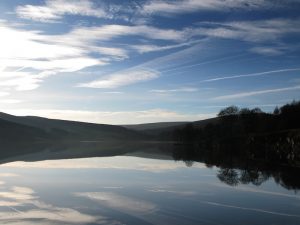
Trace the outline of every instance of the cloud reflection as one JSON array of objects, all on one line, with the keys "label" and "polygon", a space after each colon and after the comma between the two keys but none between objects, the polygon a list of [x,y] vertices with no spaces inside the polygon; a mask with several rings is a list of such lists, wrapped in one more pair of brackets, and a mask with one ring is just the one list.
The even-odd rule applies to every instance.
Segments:
[{"label": "cloud reflection", "polygon": [[147,213],[152,212],[157,208],[155,204],[143,200],[135,199],[130,197],[124,196],[110,192],[85,192],[83,193],[75,193],[75,196],[87,198],[102,204],[109,207],[128,212],[141,213]]},{"label": "cloud reflection", "polygon": [[168,193],[177,195],[186,196],[192,196],[197,195],[197,192],[191,191],[177,191],[173,190],[159,189],[152,189],[147,191],[150,191],[148,192],[161,193]]},{"label": "cloud reflection", "polygon": [[[49,160],[33,162],[23,162],[19,161],[5,164],[1,167],[26,168],[30,168],[53,169],[109,169],[134,170],[154,172],[160,172],[178,169],[185,168],[187,167],[182,161],[175,162],[172,160],[160,160],[145,158],[140,158],[128,156],[116,156],[114,157],[105,157],[72,159],[54,160]],[[201,163],[194,163],[193,167],[201,168],[205,168],[205,165]]]},{"label": "cloud reflection", "polygon": [[57,222],[61,222],[64,224],[69,223],[73,224],[77,224],[92,223],[97,221],[96,217],[85,214],[83,214],[75,210],[68,208],[63,208],[51,207],[53,208],[43,209],[36,209],[25,211],[16,211],[12,213],[2,212],[0,212],[0,220],[1,224],[2,222],[6,224],[15,224],[16,220],[20,224],[24,224],[20,221],[26,220],[30,220],[32,225],[35,219],[36,220],[44,221],[44,219],[46,223],[49,221]]},{"label": "cloud reflection", "polygon": [[0,192],[0,207],[6,207],[9,211],[0,211],[0,224],[15,225],[24,225],[41,224],[45,225],[52,224],[87,224],[92,223],[103,224],[107,219],[104,217],[98,216],[94,216],[82,213],[74,209],[61,207],[57,207],[40,201],[34,190],[27,187],[23,187],[15,186],[10,188],[6,188],[7,190]]},{"label": "cloud reflection", "polygon": [[8,191],[0,192],[0,198],[11,199],[18,201],[18,200],[22,201],[25,200],[29,200],[34,199],[37,197],[33,195],[34,191],[32,189],[21,187],[14,187],[10,190],[12,191]]},{"label": "cloud reflection", "polygon": [[253,208],[237,206],[234,205],[224,204],[216,202],[202,201],[202,203],[214,206],[221,207],[237,209],[241,210],[252,211],[256,212],[263,213],[271,214],[281,216],[293,217],[297,217],[300,218],[300,216],[298,215],[285,213],[272,211],[260,209],[258,208]]},{"label": "cloud reflection", "polygon": [[17,177],[18,175],[19,174],[11,173],[0,173],[0,177]]}]

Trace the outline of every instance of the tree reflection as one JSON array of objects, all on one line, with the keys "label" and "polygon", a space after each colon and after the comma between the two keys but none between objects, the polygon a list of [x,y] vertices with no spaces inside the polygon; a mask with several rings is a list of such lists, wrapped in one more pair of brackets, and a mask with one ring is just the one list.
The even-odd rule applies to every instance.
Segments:
[{"label": "tree reflection", "polygon": [[[296,191],[300,189],[300,181],[298,178],[300,168],[296,166],[298,162],[292,160],[287,163],[284,157],[282,157],[283,163],[277,160],[274,163],[270,158],[265,156],[266,149],[256,148],[252,145],[256,152],[260,152],[261,158],[253,158],[253,153],[248,151],[247,154],[242,154],[238,149],[239,145],[242,149],[241,141],[237,141],[237,142],[222,146],[215,146],[211,145],[208,149],[202,149],[197,146],[189,145],[174,145],[171,150],[174,160],[181,160],[185,162],[187,166],[192,166],[194,161],[204,163],[209,168],[215,166],[220,168],[217,173],[217,176],[219,180],[231,186],[235,186],[241,184],[252,184],[258,186],[262,184],[271,178],[273,178],[276,183],[287,189],[291,189]],[[278,159],[279,157],[275,155],[274,158]],[[278,148],[283,148],[283,146],[278,146]]]},{"label": "tree reflection", "polygon": [[239,177],[238,173],[235,169],[229,168],[224,168],[219,170],[217,176],[219,179],[221,181],[231,186],[235,186],[239,184]]},{"label": "tree reflection", "polygon": [[218,171],[217,178],[218,176],[219,180],[231,186],[235,186],[239,184],[250,184],[250,183],[257,186],[261,185],[261,184],[266,181],[271,177],[266,172],[257,170],[246,170],[244,169],[242,170],[230,168],[223,168]]}]

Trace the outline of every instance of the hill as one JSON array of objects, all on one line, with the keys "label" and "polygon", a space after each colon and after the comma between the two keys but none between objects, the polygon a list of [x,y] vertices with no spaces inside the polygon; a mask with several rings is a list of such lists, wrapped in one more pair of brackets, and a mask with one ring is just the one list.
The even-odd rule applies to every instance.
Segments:
[{"label": "hill", "polygon": [[209,119],[202,120],[191,122],[170,122],[150,123],[145,124],[129,125],[123,125],[123,127],[134,130],[138,131],[143,134],[151,136],[155,139],[160,140],[162,140],[162,136],[164,140],[172,138],[167,136],[173,135],[172,134],[174,130],[176,130],[184,128],[189,125],[191,125],[194,127],[199,128],[199,129],[204,127],[209,124],[215,124],[219,122],[219,118],[211,118]]},{"label": "hill", "polygon": [[145,139],[146,136],[138,133],[138,132],[119,126],[100,124],[88,123],[72,121],[52,119],[45,118],[41,117],[25,116],[15,116],[8,114],[4,113],[0,113],[0,120],[6,125],[0,126],[0,130],[4,135],[6,131],[10,133],[9,140],[17,137],[13,135],[15,131],[16,134],[28,136],[31,140],[36,139],[50,139],[65,139],[88,140],[104,141],[121,140],[128,140]]},{"label": "hill", "polygon": [[41,129],[36,128],[25,125],[20,124],[4,120],[5,119],[0,119],[0,140],[1,142],[5,141],[9,141],[13,140],[15,142],[21,141],[25,141],[42,140],[49,136],[53,137],[51,133],[47,133],[47,132]]},{"label": "hill", "polygon": [[140,124],[126,125],[122,125],[122,127],[123,127],[134,130],[139,131],[143,131],[159,129],[164,129],[177,126],[184,125],[190,122],[158,122],[156,123],[150,123]]}]

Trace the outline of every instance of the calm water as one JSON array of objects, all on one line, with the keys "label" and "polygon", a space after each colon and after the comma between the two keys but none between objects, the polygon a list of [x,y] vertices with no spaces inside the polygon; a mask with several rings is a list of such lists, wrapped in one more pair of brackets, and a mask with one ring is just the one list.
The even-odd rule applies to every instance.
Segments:
[{"label": "calm water", "polygon": [[[283,178],[274,177],[270,171],[265,172],[257,169],[256,173],[232,168],[219,168],[213,165],[207,167],[204,163],[189,161],[174,161],[172,154],[166,150],[161,152],[154,148],[149,149],[142,152],[136,150],[132,152],[128,150],[122,152],[120,156],[114,151],[115,156],[99,157],[87,157],[86,155],[94,156],[87,146],[85,154],[76,150],[69,155],[63,150],[59,151],[51,149],[43,153],[36,153],[5,158],[0,167],[0,224],[17,225],[52,224],[56,225],[65,224],[170,224],[179,225],[186,224],[239,224],[276,224],[281,225],[286,224],[293,225],[300,224],[300,196],[297,184],[291,184]],[[41,160],[43,154],[47,160]],[[104,155],[110,155],[104,150]],[[294,176],[294,181],[300,178]]]}]

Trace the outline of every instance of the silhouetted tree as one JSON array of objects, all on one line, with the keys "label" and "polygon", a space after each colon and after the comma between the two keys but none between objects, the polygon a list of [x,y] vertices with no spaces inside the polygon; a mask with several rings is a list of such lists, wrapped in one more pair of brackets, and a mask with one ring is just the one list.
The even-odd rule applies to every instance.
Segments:
[{"label": "silhouetted tree", "polygon": [[218,117],[228,116],[233,115],[238,115],[239,111],[239,108],[236,106],[233,105],[226,108],[222,109],[221,109],[219,113],[218,112]]},{"label": "silhouetted tree", "polygon": [[279,115],[280,114],[280,110],[279,110],[278,106],[276,106],[273,112],[274,115]]},{"label": "silhouetted tree", "polygon": [[239,114],[243,115],[244,114],[250,114],[251,112],[252,111],[248,108],[242,108],[241,110],[240,108]]},{"label": "silhouetted tree", "polygon": [[251,113],[263,113],[263,111],[259,108],[257,107],[253,109],[252,108]]}]

